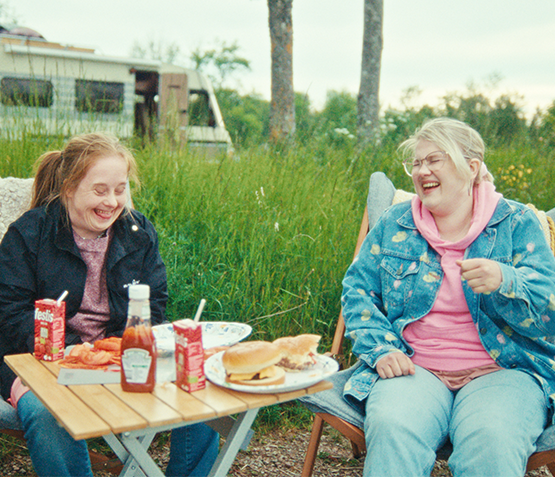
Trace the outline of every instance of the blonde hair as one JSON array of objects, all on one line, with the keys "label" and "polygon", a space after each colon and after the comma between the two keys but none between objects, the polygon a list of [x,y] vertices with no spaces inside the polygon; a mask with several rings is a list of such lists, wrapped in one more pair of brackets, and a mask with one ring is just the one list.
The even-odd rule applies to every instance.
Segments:
[{"label": "blonde hair", "polygon": [[116,137],[103,133],[90,133],[72,137],[63,150],[47,152],[40,157],[35,164],[36,170],[31,203],[31,208],[39,207],[50,203],[54,200],[59,198],[63,205],[67,208],[67,195],[76,189],[96,160],[109,155],[115,155],[121,157],[127,164],[129,178],[138,185],[136,160],[130,151],[120,143]]},{"label": "blonde hair", "polygon": [[[483,165],[485,150],[485,145],[483,140],[479,133],[464,122],[455,119],[442,117],[426,121],[412,136],[401,144],[399,148],[405,157],[409,155],[414,155],[418,143],[423,140],[429,141],[437,146],[443,151],[449,155],[457,170],[464,177],[470,180],[472,176],[467,160],[477,158]],[[493,182],[493,178],[486,168],[480,168],[479,172],[474,180],[474,184],[477,184],[483,180]],[[485,171],[484,175],[481,171]]]}]

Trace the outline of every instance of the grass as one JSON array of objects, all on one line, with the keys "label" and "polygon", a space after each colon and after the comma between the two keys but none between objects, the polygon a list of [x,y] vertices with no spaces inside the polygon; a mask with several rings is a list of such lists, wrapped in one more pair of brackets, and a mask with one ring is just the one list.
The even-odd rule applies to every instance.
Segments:
[{"label": "grass", "polygon": [[[309,332],[323,335],[322,350],[329,349],[340,308],[341,281],[351,259],[364,207],[369,176],[374,171],[383,170],[398,187],[411,190],[410,178],[405,175],[392,147],[373,147],[359,155],[354,148],[336,148],[316,139],[311,143],[287,151],[258,145],[241,150],[232,158],[224,156],[209,161],[185,149],[177,150],[161,145],[149,144],[135,147],[143,187],[134,191],[135,206],[153,222],[159,233],[160,250],[168,271],[169,300],[167,315],[170,320],[192,317],[201,298],[207,299],[203,320],[244,322],[253,326],[253,338],[271,340],[280,336]],[[555,206],[551,181],[554,176],[555,153],[524,144],[488,150],[486,162],[495,176],[498,190],[510,198],[533,203],[540,209],[547,210]],[[30,177],[35,159],[45,151],[62,147],[64,139],[38,136],[24,136],[10,141],[0,139],[0,176]],[[260,425],[302,425],[308,421],[310,415],[293,406],[271,407],[261,414]]]},{"label": "grass", "polygon": [[[223,156],[210,161],[185,149],[177,150],[161,145],[149,144],[135,148],[143,186],[134,192],[135,205],[153,222],[159,233],[161,253],[167,268],[170,300],[166,314],[170,320],[193,316],[201,298],[207,298],[204,320],[232,320],[252,324],[255,338],[270,340],[280,336],[309,332],[323,334],[323,348],[329,347],[338,313],[342,277],[350,262],[364,206],[368,179],[372,171],[383,170],[399,188],[411,189],[410,178],[404,174],[392,147],[374,147],[358,155],[353,148],[336,148],[316,141],[286,151],[257,145],[243,150],[232,158]],[[554,152],[539,150],[525,144],[488,151],[487,162],[496,179],[497,188],[507,196],[546,210],[554,206],[551,182],[555,161]],[[17,140],[0,140],[0,176],[30,177],[34,161],[44,151],[61,147],[64,139],[38,136],[24,136]]]}]

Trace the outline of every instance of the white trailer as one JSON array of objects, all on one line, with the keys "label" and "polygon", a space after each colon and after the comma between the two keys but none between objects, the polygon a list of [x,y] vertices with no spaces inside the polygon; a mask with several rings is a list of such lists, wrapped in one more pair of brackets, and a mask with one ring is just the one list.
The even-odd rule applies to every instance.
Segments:
[{"label": "white trailer", "polygon": [[103,56],[91,49],[48,42],[33,30],[17,29],[0,33],[0,135],[14,137],[24,130],[30,133],[65,135],[101,130],[112,132],[120,137],[129,137],[134,134],[154,137],[159,135],[183,142],[190,146],[201,147],[210,153],[231,150],[231,140],[224,123],[211,83],[208,78],[196,71],[151,60]]}]

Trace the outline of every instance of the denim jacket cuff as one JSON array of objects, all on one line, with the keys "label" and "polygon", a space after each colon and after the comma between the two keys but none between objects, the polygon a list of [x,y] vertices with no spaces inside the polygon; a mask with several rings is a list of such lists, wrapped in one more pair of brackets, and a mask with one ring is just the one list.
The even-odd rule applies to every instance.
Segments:
[{"label": "denim jacket cuff", "polygon": [[403,351],[393,346],[389,345],[385,345],[377,347],[373,352],[366,355],[363,355],[359,358],[362,360],[369,366],[374,369],[378,361],[386,355],[391,353],[398,352],[403,352]]}]

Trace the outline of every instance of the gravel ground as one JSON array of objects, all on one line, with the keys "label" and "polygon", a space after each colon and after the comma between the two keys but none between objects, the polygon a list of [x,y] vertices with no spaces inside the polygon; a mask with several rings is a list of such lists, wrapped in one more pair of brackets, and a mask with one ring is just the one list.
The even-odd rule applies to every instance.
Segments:
[{"label": "gravel ground", "polygon": [[[276,430],[262,434],[258,433],[253,438],[247,450],[239,453],[229,475],[235,477],[300,477],[309,438],[309,430],[291,430]],[[333,429],[325,427],[313,475],[315,477],[362,477],[363,461],[354,459],[351,454],[349,442]],[[1,435],[0,440],[3,449],[0,458],[0,477],[20,476],[35,476],[26,448],[7,437]],[[162,469],[167,465],[169,446],[167,434],[156,438],[149,450]],[[437,461],[431,477],[446,477],[452,476],[445,461]],[[527,473],[526,477],[552,477],[547,468]],[[109,477],[113,475],[104,471],[94,472],[95,477]],[[10,440],[6,446],[6,439]]]}]

